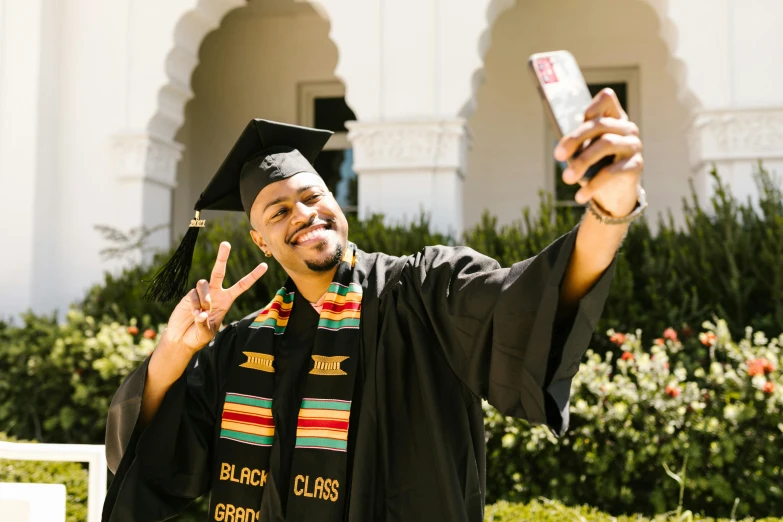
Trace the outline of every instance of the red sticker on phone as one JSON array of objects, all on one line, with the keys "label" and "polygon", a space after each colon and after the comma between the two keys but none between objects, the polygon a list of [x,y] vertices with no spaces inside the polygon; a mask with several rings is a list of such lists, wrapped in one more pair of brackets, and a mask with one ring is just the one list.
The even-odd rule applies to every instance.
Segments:
[{"label": "red sticker on phone", "polygon": [[556,75],[550,57],[543,57],[536,59],[536,68],[540,77],[542,82],[546,84],[559,82]]}]

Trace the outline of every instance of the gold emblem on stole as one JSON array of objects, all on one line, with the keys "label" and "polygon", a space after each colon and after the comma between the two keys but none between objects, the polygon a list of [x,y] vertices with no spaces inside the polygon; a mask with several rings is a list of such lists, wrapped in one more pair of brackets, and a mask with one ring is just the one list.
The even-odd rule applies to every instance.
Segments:
[{"label": "gold emblem on stole", "polygon": [[272,364],[274,360],[274,356],[262,353],[254,352],[243,352],[249,359],[244,363],[240,364],[240,367],[248,368],[271,373],[274,373],[274,368]]},{"label": "gold emblem on stole", "polygon": [[333,376],[347,375],[347,373],[340,368],[340,363],[349,358],[348,356],[329,356],[311,355],[314,362],[314,368],[309,373],[314,375]]}]

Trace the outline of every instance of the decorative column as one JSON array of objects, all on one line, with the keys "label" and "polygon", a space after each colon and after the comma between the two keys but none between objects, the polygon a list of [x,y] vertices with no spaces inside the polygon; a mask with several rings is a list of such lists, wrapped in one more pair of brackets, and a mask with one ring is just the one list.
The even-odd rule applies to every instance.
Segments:
[{"label": "decorative column", "polygon": [[429,217],[432,229],[459,239],[463,230],[463,182],[466,171],[466,155],[470,142],[470,134],[463,118],[445,120],[377,122],[352,122],[348,124],[349,131],[348,138],[353,147],[354,160],[353,169],[358,177],[359,216],[363,219],[375,214],[383,214],[388,222],[409,222],[417,219],[423,212]]},{"label": "decorative column", "polygon": [[783,172],[783,107],[772,107],[767,109],[754,108],[750,109],[733,108],[723,109],[697,110],[691,125],[689,135],[691,155],[691,166],[695,174],[695,182],[699,193],[708,198],[714,194],[714,184],[709,176],[709,172],[715,164],[721,177],[731,188],[733,194],[740,200],[745,200],[749,196],[754,199],[758,196],[757,188],[752,177],[760,160],[769,172]]},{"label": "decorative column", "polygon": [[117,134],[113,137],[115,170],[123,194],[119,211],[130,228],[143,227],[147,229],[162,227],[146,239],[145,246],[156,249],[164,249],[169,247],[171,234],[170,225],[172,206],[172,192],[176,185],[176,166],[182,154],[183,146],[171,140],[160,138],[145,132]]}]

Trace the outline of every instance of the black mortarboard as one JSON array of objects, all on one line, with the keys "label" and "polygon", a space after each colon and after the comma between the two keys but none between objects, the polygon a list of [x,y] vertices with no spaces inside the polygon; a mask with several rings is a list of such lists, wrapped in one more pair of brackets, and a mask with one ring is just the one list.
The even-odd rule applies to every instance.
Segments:
[{"label": "black mortarboard", "polygon": [[205,220],[200,219],[200,210],[245,211],[248,217],[255,198],[265,186],[303,172],[317,173],[312,164],[331,136],[332,132],[253,118],[248,124],[215,174],[195,204],[195,217],[173,256],[156,274],[145,294],[146,298],[162,302],[183,297],[186,288],[199,228],[205,227]]}]

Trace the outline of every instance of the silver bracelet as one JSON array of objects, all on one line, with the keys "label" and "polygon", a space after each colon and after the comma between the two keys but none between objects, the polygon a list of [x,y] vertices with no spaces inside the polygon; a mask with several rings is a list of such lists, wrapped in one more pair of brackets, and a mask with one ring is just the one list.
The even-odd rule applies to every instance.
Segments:
[{"label": "silver bracelet", "polygon": [[646,192],[640,183],[637,187],[637,205],[631,213],[623,217],[613,217],[596,203],[592,200],[589,201],[588,206],[589,211],[603,224],[616,225],[629,223],[641,217],[648,205]]}]

